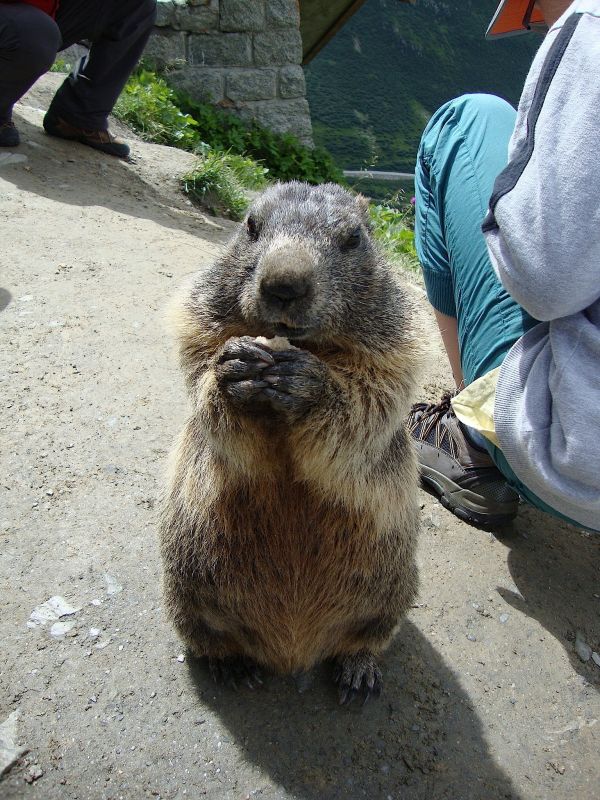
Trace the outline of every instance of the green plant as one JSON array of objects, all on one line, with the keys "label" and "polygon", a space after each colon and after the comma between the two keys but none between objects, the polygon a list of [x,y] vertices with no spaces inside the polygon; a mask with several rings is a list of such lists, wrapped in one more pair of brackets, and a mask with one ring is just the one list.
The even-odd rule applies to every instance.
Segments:
[{"label": "green plant", "polygon": [[49,72],[62,73],[68,73],[71,71],[72,65],[64,60],[63,58],[57,58],[50,68]]},{"label": "green plant", "polygon": [[201,143],[197,122],[190,115],[183,113],[176,104],[174,91],[169,88],[165,81],[154,73],[147,70],[141,70],[130,78],[115,107],[113,113],[137,131],[146,140],[194,151]]},{"label": "green plant", "polygon": [[241,219],[248,205],[248,200],[245,190],[262,188],[265,184],[268,170],[247,157],[215,150],[207,149],[194,168],[181,179],[182,188],[194,201],[214,212],[227,215],[236,220]]},{"label": "green plant", "polygon": [[281,180],[300,180],[312,183],[321,183],[326,181],[343,182],[342,174],[326,151],[307,147],[291,134],[274,133],[253,122],[245,122],[231,113],[191,99],[186,95],[170,88],[164,78],[149,70],[142,68],[130,78],[114,109],[115,115],[141,134],[144,139],[193,151],[201,148],[205,144],[214,150],[245,156],[262,163],[272,177]]},{"label": "green plant", "polygon": [[182,110],[196,121],[199,136],[213,148],[247,155],[264,164],[272,177],[282,180],[300,180],[315,184],[330,181],[343,183],[343,177],[330,155],[323,149],[306,147],[290,134],[272,132],[253,122],[248,123],[231,114],[204,103],[200,103],[181,93],[175,92],[176,102]]},{"label": "green plant", "polygon": [[370,216],[375,238],[379,241],[390,256],[400,260],[403,266],[413,270],[419,270],[419,263],[415,247],[414,228],[414,207],[411,203],[403,208],[380,204],[370,206]]}]

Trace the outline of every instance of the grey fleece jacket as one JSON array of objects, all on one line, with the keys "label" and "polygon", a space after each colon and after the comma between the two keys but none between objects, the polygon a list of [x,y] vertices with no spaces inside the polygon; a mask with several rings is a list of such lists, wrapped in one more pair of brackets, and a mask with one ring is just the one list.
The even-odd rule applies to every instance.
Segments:
[{"label": "grey fleece jacket", "polygon": [[500,370],[495,403],[495,424],[502,451],[518,478],[549,506],[585,526],[600,531],[600,0],[576,0],[549,31],[534,61],[524,89],[509,150],[509,163],[496,182],[483,228],[494,268],[506,289],[520,305],[541,322],[520,339],[509,352]]}]

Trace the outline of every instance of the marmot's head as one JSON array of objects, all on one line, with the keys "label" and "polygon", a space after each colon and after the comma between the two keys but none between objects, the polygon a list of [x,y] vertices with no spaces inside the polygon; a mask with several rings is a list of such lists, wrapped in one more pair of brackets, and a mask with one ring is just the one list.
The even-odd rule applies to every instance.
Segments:
[{"label": "marmot's head", "polygon": [[280,336],[299,342],[326,342],[349,338],[370,340],[378,334],[392,334],[393,325],[398,323],[397,313],[389,313],[397,291],[390,269],[374,244],[369,231],[368,205],[364,198],[353,195],[336,184],[316,186],[295,182],[276,184],[263,193],[252,205],[244,223],[224,253],[196,289],[205,296],[215,322],[251,335]]}]

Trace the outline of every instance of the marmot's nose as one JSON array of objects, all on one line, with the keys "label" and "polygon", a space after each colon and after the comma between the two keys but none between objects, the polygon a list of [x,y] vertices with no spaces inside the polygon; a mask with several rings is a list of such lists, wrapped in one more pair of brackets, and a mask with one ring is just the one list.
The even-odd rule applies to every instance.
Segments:
[{"label": "marmot's nose", "polygon": [[261,282],[261,291],[267,300],[276,300],[285,303],[306,297],[309,293],[310,289],[310,281],[300,275],[296,277],[276,278],[264,278]]}]

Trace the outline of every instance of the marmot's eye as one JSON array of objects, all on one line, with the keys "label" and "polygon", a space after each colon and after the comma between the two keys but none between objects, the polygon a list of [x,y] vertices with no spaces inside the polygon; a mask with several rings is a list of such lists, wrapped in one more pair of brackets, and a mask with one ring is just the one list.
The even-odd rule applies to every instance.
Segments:
[{"label": "marmot's eye", "polygon": [[349,234],[342,244],[342,248],[346,250],[356,249],[361,243],[362,239],[361,233],[361,229],[357,228]]},{"label": "marmot's eye", "polygon": [[247,231],[250,238],[254,241],[258,240],[259,232],[259,228],[257,223],[255,219],[251,215],[247,220]]}]

